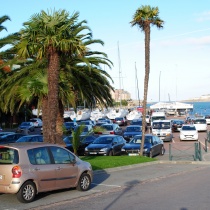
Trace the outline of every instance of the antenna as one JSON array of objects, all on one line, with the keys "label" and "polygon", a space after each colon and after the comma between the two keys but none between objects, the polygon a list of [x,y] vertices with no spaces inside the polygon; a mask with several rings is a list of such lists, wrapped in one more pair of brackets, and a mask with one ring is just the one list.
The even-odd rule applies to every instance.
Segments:
[{"label": "antenna", "polygon": [[135,61],[135,67],[136,79],[137,89],[138,95],[139,107],[140,105],[140,101],[139,92],[138,81],[137,72],[136,63]]},{"label": "antenna", "polygon": [[120,108],[122,106],[121,103],[121,93],[122,95],[121,86],[121,64],[120,57],[119,44],[119,40],[118,43],[118,56],[119,70],[119,94],[120,104]]}]

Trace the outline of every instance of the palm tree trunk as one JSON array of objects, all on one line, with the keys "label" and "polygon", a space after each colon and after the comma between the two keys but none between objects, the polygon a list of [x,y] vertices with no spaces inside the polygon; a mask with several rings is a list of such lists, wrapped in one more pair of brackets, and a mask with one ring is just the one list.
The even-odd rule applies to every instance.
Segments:
[{"label": "palm tree trunk", "polygon": [[148,85],[149,81],[150,65],[150,25],[148,22],[145,26],[145,71],[144,88],[144,93],[143,108],[142,125],[142,140],[141,144],[140,155],[143,156],[144,144],[145,140],[145,136],[146,118],[147,101]]},{"label": "palm tree trunk", "polygon": [[43,131],[43,136],[44,142],[49,143],[50,141],[48,139],[48,129],[47,131],[48,127],[49,120],[48,115],[49,117],[48,112],[48,98],[46,97],[45,96],[42,100],[42,115],[43,127],[42,125]]},{"label": "palm tree trunk", "polygon": [[48,61],[49,59],[48,68],[48,105],[49,113],[48,111],[50,121],[48,123],[48,129],[47,137],[46,141],[53,143],[56,143],[56,125],[58,110],[58,91],[59,71],[59,56],[57,51],[51,46],[49,47],[48,56],[49,56]]},{"label": "palm tree trunk", "polygon": [[61,102],[60,100],[59,103],[59,110],[57,115],[56,126],[56,143],[58,144],[62,144],[60,145],[64,144],[63,139],[63,125],[64,121],[63,118],[64,108],[62,103]]}]

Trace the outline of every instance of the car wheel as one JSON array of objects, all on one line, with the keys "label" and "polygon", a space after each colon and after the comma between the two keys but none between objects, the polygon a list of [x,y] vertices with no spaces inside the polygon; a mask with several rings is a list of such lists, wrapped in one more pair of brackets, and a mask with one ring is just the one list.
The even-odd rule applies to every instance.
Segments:
[{"label": "car wheel", "polygon": [[28,203],[33,201],[35,197],[36,193],[36,188],[35,184],[31,181],[28,181],[24,183],[21,187],[17,194],[17,198],[20,202],[24,203]]},{"label": "car wheel", "polygon": [[164,155],[165,151],[165,148],[162,146],[161,148],[160,155]]},{"label": "car wheel", "polygon": [[91,179],[89,175],[90,174],[84,173],[83,173],[80,178],[78,184],[76,188],[78,189],[76,190],[83,191],[87,191],[89,188],[91,184]]},{"label": "car wheel", "polygon": [[153,154],[152,150],[150,150],[149,155],[150,158],[153,158]]}]

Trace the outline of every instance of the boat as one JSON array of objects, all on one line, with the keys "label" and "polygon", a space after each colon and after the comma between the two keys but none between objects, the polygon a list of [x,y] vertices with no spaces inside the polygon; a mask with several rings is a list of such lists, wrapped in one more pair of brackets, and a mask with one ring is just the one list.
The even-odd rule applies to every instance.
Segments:
[{"label": "boat", "polygon": [[123,109],[122,108],[118,109],[112,109],[108,112],[106,116],[110,119],[113,120],[118,117],[127,117],[125,116],[129,113],[127,109]]},{"label": "boat", "polygon": [[138,119],[142,117],[142,113],[135,109],[136,110],[133,110],[129,113],[126,115],[126,119],[129,121],[131,121],[135,119]]},{"label": "boat", "polygon": [[72,121],[76,121],[74,120],[78,121],[91,119],[90,118],[91,113],[90,109],[81,109],[76,112],[74,111],[70,111],[70,117]]},{"label": "boat", "polygon": [[90,115],[90,119],[93,121],[98,121],[99,118],[105,118],[107,113],[108,113],[108,110],[106,109],[101,110],[97,108],[97,109],[92,110]]}]

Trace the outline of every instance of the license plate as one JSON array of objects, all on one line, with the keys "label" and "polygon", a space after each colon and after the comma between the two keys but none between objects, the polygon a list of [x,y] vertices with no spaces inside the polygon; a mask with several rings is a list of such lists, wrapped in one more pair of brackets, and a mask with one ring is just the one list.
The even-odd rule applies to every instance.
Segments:
[{"label": "license plate", "polygon": [[127,155],[132,156],[138,156],[140,154],[134,153],[130,153]]},{"label": "license plate", "polygon": [[98,154],[95,152],[91,152],[88,154]]}]

